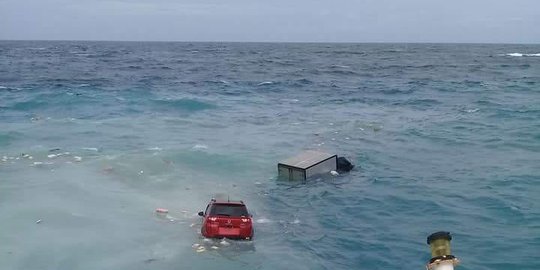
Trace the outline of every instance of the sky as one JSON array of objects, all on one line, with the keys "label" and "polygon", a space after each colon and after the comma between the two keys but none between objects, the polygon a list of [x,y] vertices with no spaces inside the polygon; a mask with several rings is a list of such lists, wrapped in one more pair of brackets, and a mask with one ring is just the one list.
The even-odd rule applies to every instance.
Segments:
[{"label": "sky", "polygon": [[149,41],[216,41],[291,42],[446,42],[469,43],[540,43],[540,0],[325,0],[130,0],[0,0],[0,40],[96,40]]}]

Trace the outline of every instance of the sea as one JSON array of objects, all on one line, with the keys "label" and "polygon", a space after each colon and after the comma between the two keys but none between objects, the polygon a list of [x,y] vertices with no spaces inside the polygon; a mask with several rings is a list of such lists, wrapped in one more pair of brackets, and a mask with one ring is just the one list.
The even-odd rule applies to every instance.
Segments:
[{"label": "sea", "polygon": [[[0,270],[191,269],[424,269],[431,256],[425,237],[440,230],[452,234],[452,254],[462,261],[456,270],[540,269],[540,45],[428,44],[123,42],[54,41],[0,41]],[[212,197],[244,201],[253,217],[255,233],[254,241],[212,240],[200,236],[201,218],[196,214],[204,209]],[[321,175],[305,181],[278,180],[277,163],[306,150],[318,150],[345,157],[356,166],[350,173]],[[169,210],[167,214],[156,213],[157,207]]]}]

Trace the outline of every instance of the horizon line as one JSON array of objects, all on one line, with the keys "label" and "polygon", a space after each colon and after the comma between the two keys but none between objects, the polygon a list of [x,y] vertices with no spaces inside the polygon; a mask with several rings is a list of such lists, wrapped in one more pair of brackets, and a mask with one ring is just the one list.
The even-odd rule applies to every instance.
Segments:
[{"label": "horizon line", "polygon": [[0,42],[9,41],[29,41],[52,42],[117,42],[138,43],[136,42],[145,43],[254,43],[297,44],[459,44],[468,45],[466,44],[475,45],[540,45],[540,42],[536,43],[506,42],[446,42],[436,41],[438,42],[430,41],[238,41],[230,40],[226,41],[212,40],[194,40],[190,41],[182,40],[106,40],[94,39],[96,40],[88,39],[89,40],[83,39],[4,39],[0,38]]}]

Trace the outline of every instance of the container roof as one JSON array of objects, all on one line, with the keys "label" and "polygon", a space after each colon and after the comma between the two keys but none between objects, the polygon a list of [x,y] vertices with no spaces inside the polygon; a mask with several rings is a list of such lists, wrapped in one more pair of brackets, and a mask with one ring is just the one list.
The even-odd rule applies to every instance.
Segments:
[{"label": "container roof", "polygon": [[303,152],[298,155],[285,160],[279,163],[279,164],[298,168],[302,169],[306,169],[310,167],[328,159],[337,156],[328,153],[310,150]]}]

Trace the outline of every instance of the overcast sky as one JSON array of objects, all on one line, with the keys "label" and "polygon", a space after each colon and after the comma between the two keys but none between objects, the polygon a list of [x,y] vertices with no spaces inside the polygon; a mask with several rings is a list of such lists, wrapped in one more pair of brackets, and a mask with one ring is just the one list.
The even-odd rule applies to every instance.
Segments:
[{"label": "overcast sky", "polygon": [[496,43],[540,43],[540,0],[325,0],[130,0],[0,0],[0,39],[73,40],[132,40],[155,41],[274,41],[305,42],[473,42]]}]

